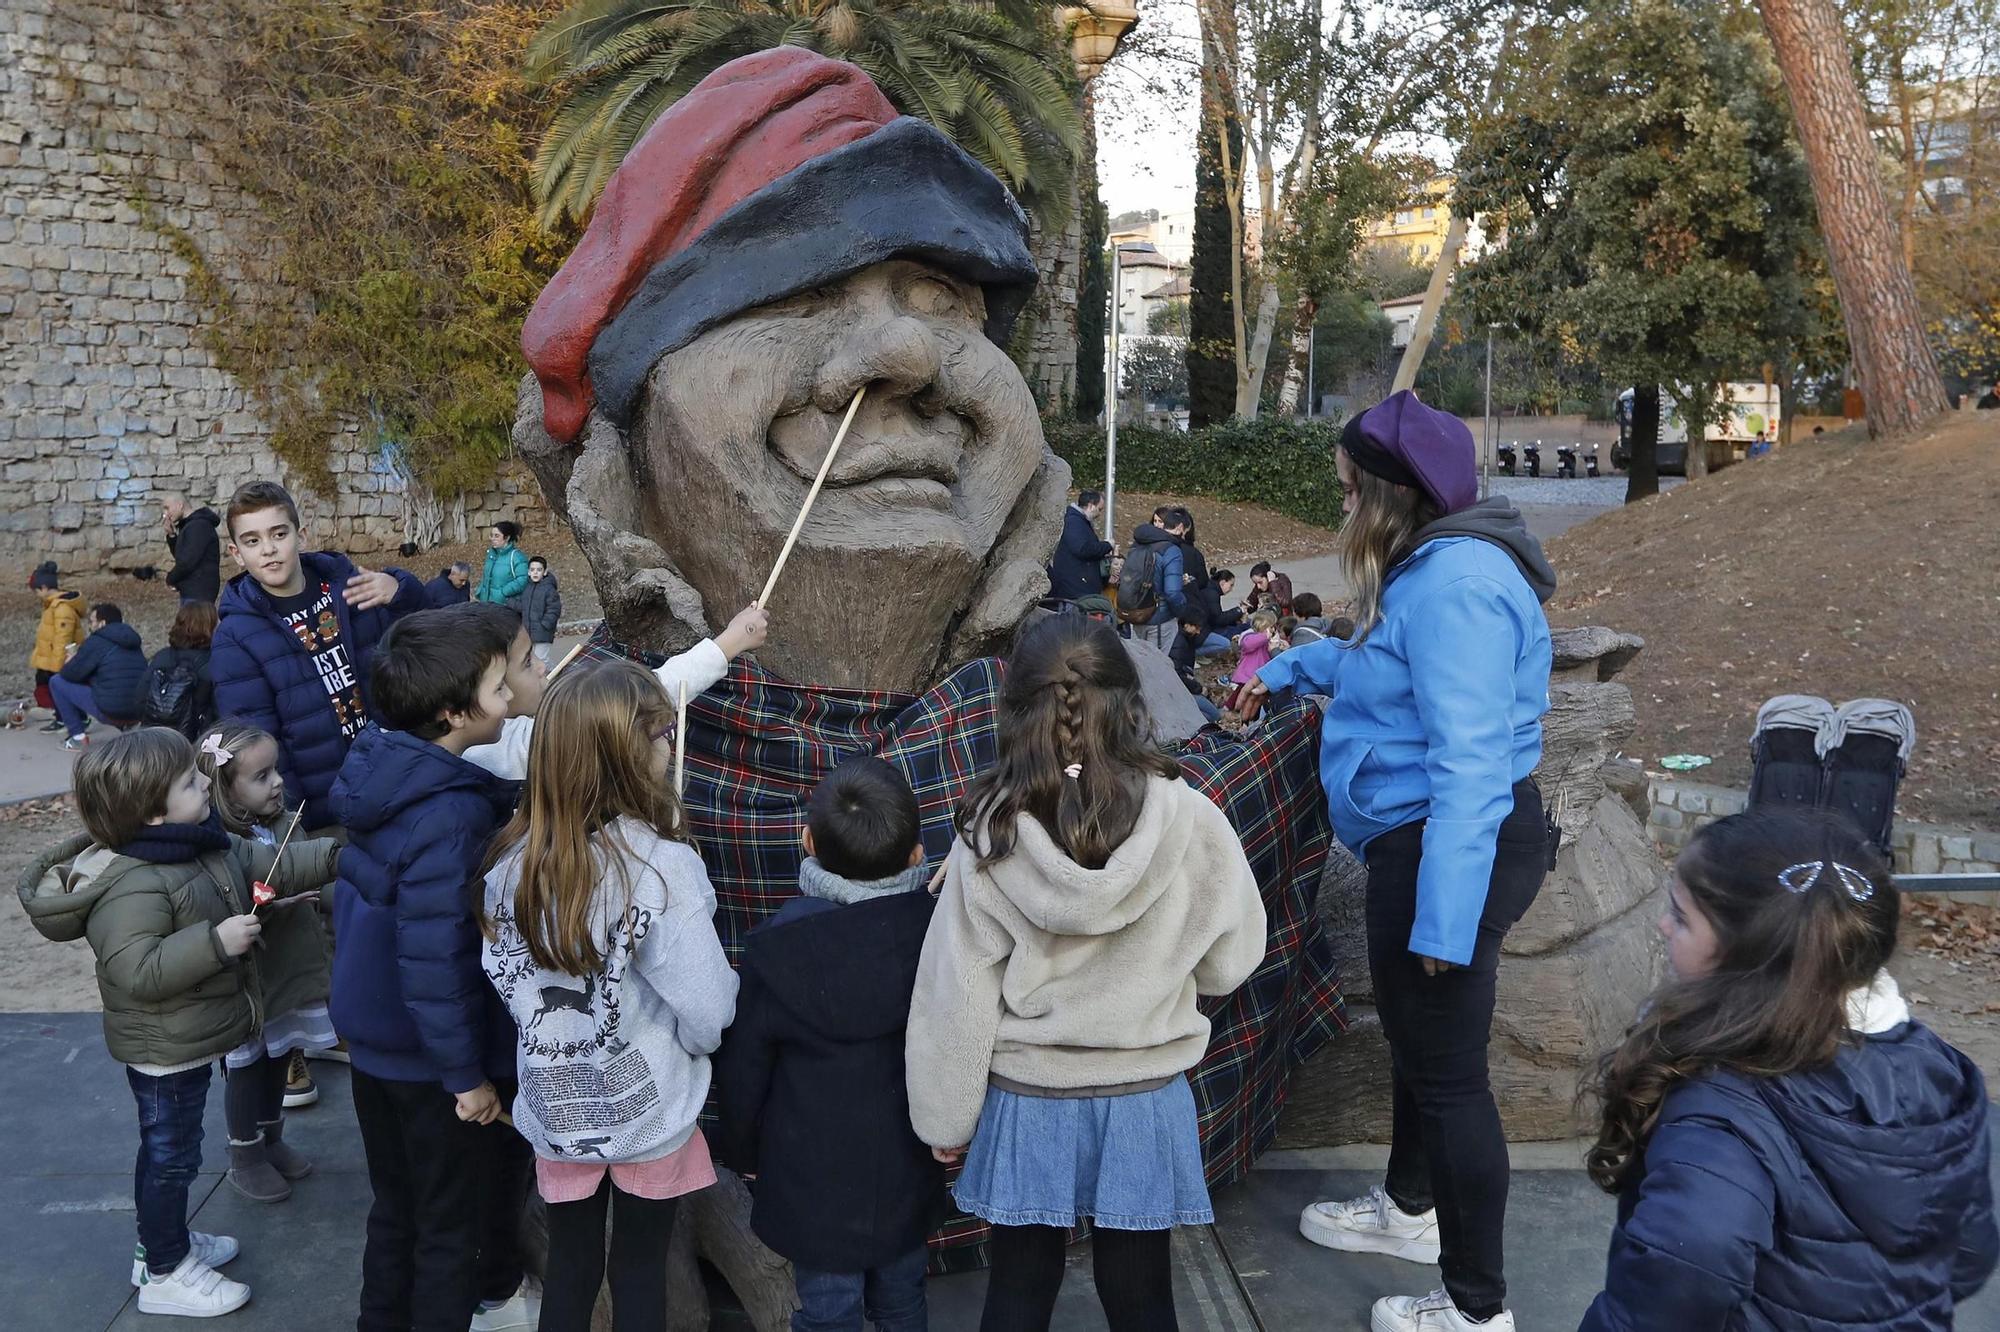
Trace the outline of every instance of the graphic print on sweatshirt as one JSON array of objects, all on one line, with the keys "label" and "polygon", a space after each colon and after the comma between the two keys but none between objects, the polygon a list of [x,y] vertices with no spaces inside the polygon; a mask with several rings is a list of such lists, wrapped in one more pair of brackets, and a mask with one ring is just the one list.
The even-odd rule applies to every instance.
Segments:
[{"label": "graphic print on sweatshirt", "polygon": [[[611,923],[603,968],[589,976],[556,978],[536,965],[518,928],[509,899],[493,912],[494,938],[487,951],[499,964],[489,975],[510,1011],[529,1014],[519,1025],[519,1043],[526,1057],[520,1061],[520,1092],[549,1138],[539,1146],[557,1155],[604,1158],[619,1130],[636,1122],[662,1098],[643,1053],[619,1036],[621,988],[635,949],[654,927],[654,912],[640,905]],[[525,1003],[516,1002],[524,987],[532,997]]]},{"label": "graphic print on sweatshirt", "polygon": [[324,582],[294,597],[272,598],[273,608],[310,657],[345,737],[352,740],[367,722],[356,671],[346,642],[342,638],[331,585]]}]

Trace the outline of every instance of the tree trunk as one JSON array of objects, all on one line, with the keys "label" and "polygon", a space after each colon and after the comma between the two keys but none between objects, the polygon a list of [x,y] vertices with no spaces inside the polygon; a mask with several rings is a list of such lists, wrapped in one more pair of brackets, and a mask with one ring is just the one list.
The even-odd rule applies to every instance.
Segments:
[{"label": "tree trunk", "polygon": [[1214,88],[1223,76],[1209,68],[1216,58],[1211,43],[1205,40],[1200,102],[1201,120],[1197,146],[1196,189],[1187,349],[1190,428],[1197,429],[1229,419],[1235,401],[1235,369],[1230,251],[1233,243],[1221,159],[1226,137],[1238,154],[1243,140],[1239,121],[1229,115]]},{"label": "tree trunk", "polygon": [[1314,386],[1305,382],[1311,366],[1312,336],[1318,305],[1309,295],[1302,293],[1299,298],[1285,371],[1277,404],[1278,414],[1287,416],[1298,414],[1301,397],[1306,401],[1308,414],[1316,414],[1316,405],[1313,400]]},{"label": "tree trunk", "polygon": [[1948,409],[1944,388],[1925,335],[1913,281],[1883,186],[1838,11],[1831,0],[1761,0],[1762,18],[1787,85],[1814,188],[1819,219],[1851,349],[1864,393],[1866,418],[1871,436],[1913,430]]},{"label": "tree trunk", "polygon": [[1261,283],[1254,334],[1248,349],[1248,374],[1239,382],[1236,415],[1243,419],[1254,419],[1260,412],[1263,389],[1281,296],[1274,280],[1267,278]]},{"label": "tree trunk", "polygon": [[1635,387],[1628,437],[1629,457],[1626,503],[1630,503],[1659,493],[1657,454],[1661,409],[1660,391],[1658,385],[1640,385]]}]

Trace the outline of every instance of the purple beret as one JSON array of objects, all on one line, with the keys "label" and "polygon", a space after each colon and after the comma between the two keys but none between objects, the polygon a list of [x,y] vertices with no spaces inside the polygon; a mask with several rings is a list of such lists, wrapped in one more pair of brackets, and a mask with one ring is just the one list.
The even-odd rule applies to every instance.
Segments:
[{"label": "purple beret", "polygon": [[1469,507],[1477,498],[1476,448],[1469,428],[1457,417],[1425,406],[1411,391],[1400,391],[1348,421],[1340,442],[1357,466],[1394,483],[1419,488],[1447,514]]}]

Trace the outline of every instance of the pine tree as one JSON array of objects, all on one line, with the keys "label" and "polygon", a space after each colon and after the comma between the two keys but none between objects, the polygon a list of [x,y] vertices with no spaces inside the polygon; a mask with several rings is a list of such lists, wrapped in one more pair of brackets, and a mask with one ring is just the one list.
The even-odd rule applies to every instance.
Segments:
[{"label": "pine tree", "polygon": [[[1234,415],[1237,379],[1234,350],[1234,318],[1231,303],[1231,248],[1234,243],[1219,151],[1218,124],[1223,113],[1215,98],[1204,96],[1196,166],[1196,188],[1187,361],[1190,429],[1227,421]],[[1229,125],[1231,160],[1242,161],[1242,126],[1232,118]]]}]

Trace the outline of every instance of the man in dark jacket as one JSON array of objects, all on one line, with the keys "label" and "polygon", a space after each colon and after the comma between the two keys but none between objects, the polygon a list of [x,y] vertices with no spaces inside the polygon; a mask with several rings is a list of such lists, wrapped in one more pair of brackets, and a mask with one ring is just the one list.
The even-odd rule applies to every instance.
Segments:
[{"label": "man in dark jacket", "polygon": [[219,516],[207,506],[190,511],[187,500],[178,494],[164,499],[162,507],[173,562],[165,580],[176,589],[183,603],[198,602],[215,603],[220,590],[220,544],[218,536]]},{"label": "man in dark jacket", "polygon": [[516,1303],[524,1271],[514,1232],[531,1162],[525,1140],[497,1119],[513,1092],[516,1034],[512,1020],[480,968],[480,865],[492,833],[508,817],[515,789],[462,757],[465,749],[497,740],[511,698],[505,680],[511,637],[488,620],[433,609],[402,621],[381,645],[371,681],[382,728],[370,726],[354,743],[331,790],[333,813],[349,833],[335,883],[331,1017],[351,1054],[353,1095],[374,1198],[362,1263],[360,1327],[466,1328],[482,1301]]},{"label": "man in dark jacket", "polygon": [[456,562],[441,571],[439,575],[424,585],[429,607],[439,608],[468,603],[471,597],[471,566],[464,562]]},{"label": "man in dark jacket", "polygon": [[328,795],[351,742],[369,719],[369,669],[375,647],[398,617],[426,608],[425,588],[415,576],[399,569],[371,573],[336,552],[300,552],[297,509],[287,492],[275,483],[257,481],[239,489],[226,515],[233,553],[245,572],[232,579],[222,597],[219,624],[212,643],[211,670],[219,714],[252,723],[276,737],[286,790],[304,802],[302,832],[334,825]]},{"label": "man in dark jacket", "polygon": [[529,560],[529,582],[522,594],[520,605],[523,627],[529,636],[534,656],[547,665],[551,659],[552,649],[562,618],[562,603],[558,583],[543,557],[537,556]]},{"label": "man in dark jacket", "polygon": [[1242,632],[1245,626],[1245,612],[1241,606],[1224,608],[1223,601],[1233,593],[1236,577],[1231,569],[1213,571],[1209,581],[1194,590],[1194,597],[1202,613],[1206,634],[1202,646],[1202,655],[1215,655],[1228,651],[1236,635]]},{"label": "man in dark jacket", "polygon": [[123,622],[122,611],[116,606],[105,602],[92,608],[87,624],[89,635],[49,683],[55,709],[67,732],[65,747],[74,751],[86,747],[91,717],[113,725],[128,725],[138,720],[147,665],[138,633]]},{"label": "man in dark jacket", "polygon": [[1103,562],[1114,550],[1113,544],[1099,537],[1094,525],[1103,513],[1103,495],[1093,488],[1079,491],[1077,501],[1065,511],[1063,532],[1048,570],[1052,596],[1071,601],[1102,593],[1105,587]]},{"label": "man in dark jacket", "polygon": [[751,1225],[763,1243],[792,1261],[803,1320],[815,1326],[859,1326],[865,1309],[882,1326],[921,1326],[924,1307],[925,1235],[941,1213],[942,1171],[910,1126],[903,1042],[917,969],[934,902],[926,887],[917,800],[903,775],[881,759],[850,759],[827,776],[809,799],[799,896],[748,937],[735,1021],[718,1056],[725,1161],[758,1177]]}]

